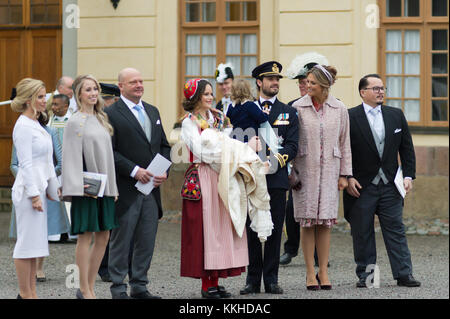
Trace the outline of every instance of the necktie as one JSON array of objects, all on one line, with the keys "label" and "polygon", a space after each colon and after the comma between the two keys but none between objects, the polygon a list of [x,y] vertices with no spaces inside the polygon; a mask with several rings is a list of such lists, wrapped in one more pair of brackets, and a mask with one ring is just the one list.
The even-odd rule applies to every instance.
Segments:
[{"label": "necktie", "polygon": [[374,108],[370,110],[370,112],[373,118],[373,122],[372,124],[373,128],[377,134],[380,139],[382,138],[382,122],[380,114],[380,110]]},{"label": "necktie", "polygon": [[143,113],[142,112],[142,108],[140,106],[136,105],[133,108],[137,111],[138,115],[138,119],[140,123],[142,128],[145,130],[145,118]]}]

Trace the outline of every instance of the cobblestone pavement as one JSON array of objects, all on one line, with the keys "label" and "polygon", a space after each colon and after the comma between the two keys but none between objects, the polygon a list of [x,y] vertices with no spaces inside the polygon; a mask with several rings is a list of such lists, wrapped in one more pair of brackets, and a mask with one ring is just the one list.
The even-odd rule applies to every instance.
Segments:
[{"label": "cobblestone pavement", "polygon": [[[262,293],[249,296],[239,296],[239,290],[244,286],[245,276],[221,279],[220,284],[226,286],[236,299],[328,299],[449,299],[449,236],[427,236],[414,234],[408,235],[408,242],[412,256],[414,275],[423,285],[418,288],[410,288],[398,287],[392,277],[388,259],[381,233],[377,233],[378,258],[377,263],[380,270],[380,288],[368,289],[357,289],[351,237],[349,233],[339,230],[337,226],[332,234],[329,275],[333,286],[331,291],[308,292],[305,287],[306,270],[301,252],[289,265],[279,267],[279,282],[284,291],[283,295],[274,295]],[[149,291],[166,299],[200,299],[201,280],[179,277],[180,245],[180,224],[175,215],[169,215],[159,223],[155,252],[149,274]],[[45,262],[46,282],[36,284],[39,298],[58,299],[74,299],[76,289],[70,287],[71,265],[75,264],[75,244],[50,244],[50,255]],[[18,295],[17,281],[12,256],[14,241],[7,239],[5,224],[9,223],[9,214],[0,214],[0,281],[2,288],[0,292],[0,299],[14,298]],[[98,298],[110,299],[109,283],[104,283],[98,278],[95,289]]]}]

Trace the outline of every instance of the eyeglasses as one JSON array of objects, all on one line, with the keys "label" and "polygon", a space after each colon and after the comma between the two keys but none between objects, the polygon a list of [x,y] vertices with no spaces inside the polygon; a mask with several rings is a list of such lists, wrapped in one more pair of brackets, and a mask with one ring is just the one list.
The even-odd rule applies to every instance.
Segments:
[{"label": "eyeglasses", "polygon": [[366,88],[362,89],[365,90],[372,89],[374,93],[379,93],[381,91],[385,92],[387,91],[387,87],[382,87],[374,86],[376,87]]}]

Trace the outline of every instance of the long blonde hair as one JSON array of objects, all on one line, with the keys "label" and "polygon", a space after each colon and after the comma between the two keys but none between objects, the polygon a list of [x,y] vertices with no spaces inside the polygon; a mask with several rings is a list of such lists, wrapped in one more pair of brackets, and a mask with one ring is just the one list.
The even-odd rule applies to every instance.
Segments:
[{"label": "long blonde hair", "polygon": [[[31,100],[30,106],[33,110],[36,116],[38,112],[34,106],[35,103],[38,96],[38,92],[43,88],[45,89],[45,85],[43,81],[35,79],[29,78],[25,78],[17,83],[16,88],[16,96],[11,103],[11,109],[16,112],[20,112],[21,113],[27,110],[27,101]],[[45,112],[41,115],[46,118],[46,114]]]},{"label": "long blonde hair", "polygon": [[94,106],[94,114],[102,126],[106,128],[108,132],[112,137],[113,133],[113,128],[109,122],[107,114],[103,111],[104,109],[104,101],[100,93],[101,88],[99,82],[91,75],[80,75],[75,79],[73,83],[75,100],[79,109],[81,108],[81,101],[80,99],[81,89],[83,85],[86,80],[90,80],[94,82],[97,87],[99,92],[96,104]]}]

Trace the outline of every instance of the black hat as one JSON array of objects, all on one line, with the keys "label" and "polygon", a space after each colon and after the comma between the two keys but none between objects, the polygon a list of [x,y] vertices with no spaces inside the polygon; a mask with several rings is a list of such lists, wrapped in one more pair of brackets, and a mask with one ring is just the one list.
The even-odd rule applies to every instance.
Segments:
[{"label": "black hat", "polygon": [[101,93],[102,97],[119,97],[120,95],[120,90],[118,86],[114,84],[102,83],[100,83],[101,89]]},{"label": "black hat", "polygon": [[215,73],[216,82],[218,83],[222,83],[227,79],[232,78],[230,79],[234,79],[234,76],[232,71],[232,67],[231,63],[224,64],[222,63],[218,65],[218,66]]},{"label": "black hat", "polygon": [[259,78],[265,76],[277,76],[281,78],[283,77],[281,74],[282,66],[279,62],[275,61],[270,61],[262,64],[254,68],[252,72],[252,77],[255,78]]},{"label": "black hat", "polygon": [[293,79],[301,79],[306,78],[306,74],[317,64],[325,65],[329,65],[328,61],[326,57],[316,52],[307,52],[296,56],[291,62],[285,73],[288,78]]},{"label": "black hat", "polygon": [[306,74],[316,65],[318,65],[318,63],[312,62],[307,64],[306,64],[296,77],[293,79],[302,79],[306,78]]}]

